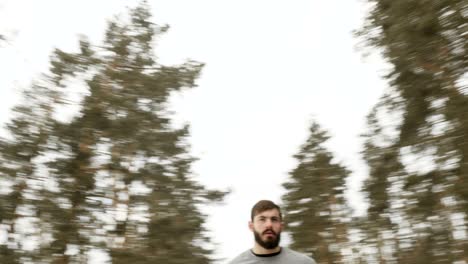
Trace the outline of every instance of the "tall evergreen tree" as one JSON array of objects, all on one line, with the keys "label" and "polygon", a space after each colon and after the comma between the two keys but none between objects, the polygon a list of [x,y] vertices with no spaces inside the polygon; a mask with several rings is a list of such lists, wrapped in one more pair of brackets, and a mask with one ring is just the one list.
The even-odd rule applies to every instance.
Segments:
[{"label": "tall evergreen tree", "polygon": [[[200,212],[199,204],[222,199],[224,192],[207,190],[193,179],[191,169],[194,158],[189,155],[187,142],[188,128],[174,129],[166,109],[169,95],[173,92],[194,86],[203,64],[190,61],[182,65],[171,67],[160,65],[153,54],[154,38],[165,31],[167,27],[159,27],[152,23],[148,5],[144,2],[130,10],[129,19],[116,19],[109,23],[103,46],[94,46],[82,39],[79,53],[69,53],[57,50],[52,54],[50,73],[41,86],[33,86],[25,104],[16,108],[16,115],[8,127],[11,138],[1,140],[0,182],[9,188],[0,194],[0,222],[9,239],[1,245],[1,263],[24,263],[29,260],[40,263],[86,263],[89,251],[99,249],[107,253],[113,263],[211,263],[211,251],[203,246],[211,240],[206,236],[204,226],[205,216]],[[68,109],[68,93],[78,86],[86,94],[80,102],[80,110],[68,121],[61,118],[62,112]],[[18,227],[31,226],[29,234],[19,230]]]},{"label": "tall evergreen tree", "polygon": [[290,177],[282,186],[287,190],[283,197],[286,226],[292,237],[292,248],[312,255],[318,263],[345,263],[346,259],[341,250],[348,246],[348,232],[346,223],[349,212],[343,193],[345,189],[345,181],[349,174],[348,170],[343,166],[333,161],[333,154],[324,146],[330,136],[316,123],[312,123],[309,138],[302,146],[298,154],[294,156],[299,164],[290,173]]},{"label": "tall evergreen tree", "polygon": [[[468,62],[466,33],[468,29],[466,21],[467,5],[462,1],[451,0],[443,1],[427,1],[423,0],[405,1],[371,0],[372,9],[366,20],[367,24],[361,32],[371,46],[381,49],[384,57],[394,68],[386,77],[390,81],[391,88],[388,92],[394,100],[390,103],[384,98],[379,104],[388,109],[388,114],[380,118],[387,118],[392,115],[401,116],[401,121],[385,126],[397,130],[398,134],[392,144],[384,147],[366,146],[365,155],[371,169],[370,179],[366,183],[365,190],[370,200],[369,214],[380,222],[393,218],[398,226],[387,225],[379,231],[405,235],[401,237],[393,235],[397,263],[452,263],[456,261],[468,261],[468,240],[466,236],[468,206],[468,169],[467,165],[468,119],[466,76]],[[425,159],[425,164],[412,170],[408,160],[416,160]],[[391,158],[385,162],[384,157]]]}]

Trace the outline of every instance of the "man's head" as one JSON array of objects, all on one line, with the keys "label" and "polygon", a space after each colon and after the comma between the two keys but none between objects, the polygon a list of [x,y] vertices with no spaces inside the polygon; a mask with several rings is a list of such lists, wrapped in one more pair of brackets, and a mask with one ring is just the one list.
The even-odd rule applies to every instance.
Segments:
[{"label": "man's head", "polygon": [[251,220],[249,223],[249,228],[253,231],[256,242],[262,247],[266,249],[272,249],[276,248],[279,244],[280,240],[280,236],[283,226],[282,220],[282,216],[280,211],[280,207],[274,203],[268,200],[261,200],[254,205],[251,212]]}]

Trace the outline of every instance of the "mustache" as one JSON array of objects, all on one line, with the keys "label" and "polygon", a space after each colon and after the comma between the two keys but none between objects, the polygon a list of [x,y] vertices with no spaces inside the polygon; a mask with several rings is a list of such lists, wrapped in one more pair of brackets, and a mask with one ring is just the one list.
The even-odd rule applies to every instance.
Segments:
[{"label": "mustache", "polygon": [[270,232],[274,234],[275,235],[277,235],[276,232],[270,229],[266,230],[261,234],[267,234],[265,233]]}]

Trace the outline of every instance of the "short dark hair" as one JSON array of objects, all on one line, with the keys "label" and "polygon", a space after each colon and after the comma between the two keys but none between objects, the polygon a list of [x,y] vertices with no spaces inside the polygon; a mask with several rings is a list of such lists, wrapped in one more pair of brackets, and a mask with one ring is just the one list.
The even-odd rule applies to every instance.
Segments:
[{"label": "short dark hair", "polygon": [[260,200],[252,207],[251,214],[251,220],[253,221],[255,216],[258,214],[268,210],[277,209],[279,213],[280,219],[282,219],[282,217],[281,210],[279,206],[273,202],[269,200]]}]

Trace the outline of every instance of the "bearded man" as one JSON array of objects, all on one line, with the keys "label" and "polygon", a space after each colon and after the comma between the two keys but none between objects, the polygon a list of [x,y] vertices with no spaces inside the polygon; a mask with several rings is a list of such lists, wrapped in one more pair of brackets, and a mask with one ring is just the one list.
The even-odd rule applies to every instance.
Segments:
[{"label": "bearded man", "polygon": [[251,221],[249,221],[249,228],[253,233],[255,241],[253,248],[250,249],[244,252],[229,262],[229,264],[254,264],[259,263],[282,264],[316,264],[316,262],[311,258],[305,255],[287,248],[279,246],[281,236],[281,232],[283,228],[282,216],[280,207],[271,201],[267,200],[261,200],[254,205],[251,211]]}]

